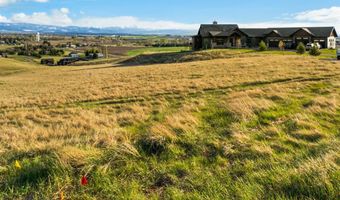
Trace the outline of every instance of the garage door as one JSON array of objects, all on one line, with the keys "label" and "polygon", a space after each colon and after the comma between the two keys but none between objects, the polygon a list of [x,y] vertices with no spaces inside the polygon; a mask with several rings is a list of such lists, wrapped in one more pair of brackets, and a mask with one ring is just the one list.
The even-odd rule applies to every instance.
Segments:
[{"label": "garage door", "polygon": [[272,48],[278,48],[279,42],[278,40],[270,40],[269,43],[269,47]]}]

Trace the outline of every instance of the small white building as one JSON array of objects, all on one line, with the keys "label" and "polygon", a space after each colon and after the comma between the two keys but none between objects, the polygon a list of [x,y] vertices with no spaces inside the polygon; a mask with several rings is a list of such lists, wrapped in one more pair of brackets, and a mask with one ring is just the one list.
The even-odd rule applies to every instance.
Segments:
[{"label": "small white building", "polygon": [[36,42],[40,42],[40,34],[41,33],[37,32],[36,37]]},{"label": "small white building", "polygon": [[69,55],[69,57],[74,58],[78,58],[81,56],[79,54],[75,52],[71,52]]},{"label": "small white building", "polygon": [[104,54],[102,53],[98,53],[97,56],[98,54],[98,58],[104,58]]},{"label": "small white building", "polygon": [[327,45],[329,49],[335,49],[336,47],[336,37],[332,36],[330,37],[328,37],[327,41],[328,45]]}]

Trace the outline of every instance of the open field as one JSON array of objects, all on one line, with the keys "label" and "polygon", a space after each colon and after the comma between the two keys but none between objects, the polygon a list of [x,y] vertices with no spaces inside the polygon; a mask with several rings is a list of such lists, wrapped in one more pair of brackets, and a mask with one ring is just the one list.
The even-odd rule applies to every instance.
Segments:
[{"label": "open field", "polygon": [[184,51],[188,51],[192,48],[188,47],[150,47],[146,48],[140,48],[128,51],[127,54],[129,56],[135,56],[143,54],[147,54],[162,53],[174,53]]},{"label": "open field", "polygon": [[[188,62],[124,67],[114,64],[104,64],[95,66],[50,68],[36,66],[32,63],[0,58],[0,199],[62,199],[123,199],[326,199],[340,199],[340,161],[340,62],[288,54],[247,52],[231,50],[223,57],[216,57],[203,61],[185,60]],[[89,183],[85,186],[80,185],[81,176],[87,176]],[[207,55],[201,52],[201,56],[212,55],[210,50]],[[17,160],[22,168],[14,166]]]}]

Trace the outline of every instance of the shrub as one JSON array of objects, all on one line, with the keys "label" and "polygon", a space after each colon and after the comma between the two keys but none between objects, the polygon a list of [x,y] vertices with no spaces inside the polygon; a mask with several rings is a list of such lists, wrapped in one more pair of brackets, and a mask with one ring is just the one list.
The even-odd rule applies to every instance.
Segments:
[{"label": "shrub", "polygon": [[259,50],[262,51],[266,51],[267,50],[267,46],[264,41],[261,41],[259,44]]},{"label": "shrub", "polygon": [[283,51],[285,48],[285,44],[281,39],[278,46],[279,48],[279,49]]},{"label": "shrub", "polygon": [[94,59],[98,59],[98,53],[94,53],[92,58]]},{"label": "shrub", "polygon": [[304,45],[301,41],[297,47],[297,53],[300,54],[304,54],[306,51],[305,45]]},{"label": "shrub", "polygon": [[316,44],[314,44],[311,49],[310,48],[309,54],[313,56],[317,56],[321,55],[321,51],[320,50]]},{"label": "shrub", "polygon": [[91,54],[98,54],[99,52],[99,50],[95,49],[90,49],[85,51],[85,56],[89,56]]},{"label": "shrub", "polygon": [[31,56],[38,58],[41,58],[41,54],[40,56],[39,52],[33,52],[32,51]]}]

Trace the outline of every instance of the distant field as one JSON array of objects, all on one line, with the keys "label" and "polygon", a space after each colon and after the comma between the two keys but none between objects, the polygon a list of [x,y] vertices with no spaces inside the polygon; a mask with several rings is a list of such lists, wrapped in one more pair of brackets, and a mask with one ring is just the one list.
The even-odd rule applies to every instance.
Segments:
[{"label": "distant field", "polygon": [[190,47],[152,47],[150,48],[143,48],[132,50],[127,52],[127,55],[132,56],[136,56],[141,54],[145,54],[162,53],[169,53],[185,51],[189,51],[190,49]]},{"label": "distant field", "polygon": [[[283,199],[310,199],[339,200],[340,163],[340,62],[332,60],[297,55],[293,52],[274,51],[262,53],[251,50],[235,50],[191,52],[180,58],[183,62],[170,62],[166,64],[127,66],[109,64],[75,67],[43,67],[17,60],[0,59],[0,199],[78,199]],[[135,55],[163,50],[144,49],[129,55]],[[80,185],[83,175],[88,179],[88,186]],[[186,50],[179,48],[171,52]]]},{"label": "distant field", "polygon": [[7,45],[4,44],[0,45],[0,50],[4,50],[15,47],[17,46],[13,45]]}]

